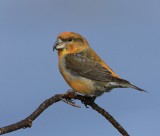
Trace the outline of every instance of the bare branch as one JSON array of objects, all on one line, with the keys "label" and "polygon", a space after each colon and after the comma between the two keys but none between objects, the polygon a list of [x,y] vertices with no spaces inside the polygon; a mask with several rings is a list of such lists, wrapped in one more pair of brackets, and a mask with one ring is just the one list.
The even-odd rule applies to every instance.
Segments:
[{"label": "bare branch", "polygon": [[129,136],[129,135],[121,125],[106,111],[102,108],[100,107],[95,103],[94,103],[93,99],[91,99],[87,97],[76,94],[72,92],[68,92],[63,94],[58,94],[46,100],[30,115],[24,119],[18,122],[11,125],[0,128],[0,135],[14,131],[15,131],[22,128],[31,128],[32,124],[33,121],[46,109],[53,104],[57,102],[62,101],[72,106],[80,108],[79,107],[79,106],[75,104],[72,100],[72,99],[76,99],[81,101],[85,106],[89,105],[90,106],[99,113],[107,119],[123,136]]}]

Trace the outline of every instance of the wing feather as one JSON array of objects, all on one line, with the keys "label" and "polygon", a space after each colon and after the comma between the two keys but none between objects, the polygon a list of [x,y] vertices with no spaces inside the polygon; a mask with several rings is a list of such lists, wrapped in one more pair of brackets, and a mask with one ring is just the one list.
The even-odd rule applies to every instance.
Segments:
[{"label": "wing feather", "polygon": [[79,54],[70,54],[65,57],[65,64],[66,68],[78,75],[92,80],[101,81],[114,81],[119,78],[117,78],[112,76],[110,71],[108,70],[99,63],[89,59]]}]

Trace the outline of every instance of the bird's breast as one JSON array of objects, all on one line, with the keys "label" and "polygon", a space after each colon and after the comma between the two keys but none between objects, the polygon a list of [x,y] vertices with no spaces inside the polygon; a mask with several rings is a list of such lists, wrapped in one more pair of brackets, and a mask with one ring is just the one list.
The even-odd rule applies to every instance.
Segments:
[{"label": "bird's breast", "polygon": [[72,89],[81,94],[87,95],[89,96],[93,96],[95,94],[94,81],[91,80],[78,75],[72,71],[67,69],[66,70],[65,64],[65,60],[64,58],[60,58],[59,61],[59,69],[61,73],[65,80]]}]

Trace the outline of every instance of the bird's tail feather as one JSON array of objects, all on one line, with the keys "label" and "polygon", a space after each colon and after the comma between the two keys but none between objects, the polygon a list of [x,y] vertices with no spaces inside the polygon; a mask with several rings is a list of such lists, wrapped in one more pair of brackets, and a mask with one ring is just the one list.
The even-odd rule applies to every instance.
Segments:
[{"label": "bird's tail feather", "polygon": [[148,93],[148,92],[132,84],[130,84],[129,87],[134,89]]}]

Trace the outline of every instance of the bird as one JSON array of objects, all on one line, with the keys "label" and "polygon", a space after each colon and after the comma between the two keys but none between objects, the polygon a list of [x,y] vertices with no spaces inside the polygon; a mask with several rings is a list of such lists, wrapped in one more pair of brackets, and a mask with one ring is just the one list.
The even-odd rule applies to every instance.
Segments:
[{"label": "bird", "polygon": [[124,79],[123,79],[114,72],[113,71],[97,54],[90,46],[87,40],[81,35],[77,33],[73,32],[61,32],[57,37],[57,39],[53,47],[53,51],[56,49],[58,52],[58,63],[60,72],[65,80],[72,89],[76,92],[85,96],[90,97],[96,97],[100,96],[105,92],[110,92],[112,89],[117,88],[130,88],[135,89],[139,91],[146,92],[148,92],[132,84],[128,81]]}]

